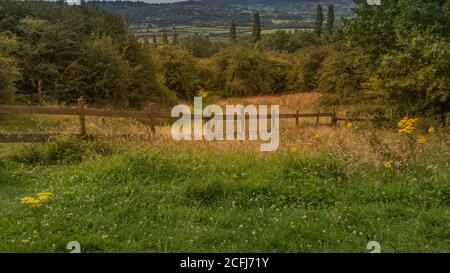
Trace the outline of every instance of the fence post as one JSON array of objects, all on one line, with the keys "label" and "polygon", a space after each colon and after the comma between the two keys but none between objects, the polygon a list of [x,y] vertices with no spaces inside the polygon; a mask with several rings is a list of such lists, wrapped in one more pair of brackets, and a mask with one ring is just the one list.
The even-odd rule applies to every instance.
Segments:
[{"label": "fence post", "polygon": [[337,125],[337,120],[336,113],[333,105],[332,109],[331,122],[331,126],[333,127]]},{"label": "fence post", "polygon": [[296,127],[299,127],[299,111],[296,111]]},{"label": "fence post", "polygon": [[85,101],[83,97],[80,97],[78,100],[78,113],[80,121],[80,136],[83,137],[86,135],[85,116]]},{"label": "fence post", "polygon": [[321,111],[318,111],[317,113],[316,122],[316,126],[315,124],[316,128],[319,124],[320,112]]},{"label": "fence post", "polygon": [[155,112],[155,103],[150,103],[148,106],[148,116],[150,121],[150,125],[152,133],[154,134],[156,133],[155,124],[154,114]]}]

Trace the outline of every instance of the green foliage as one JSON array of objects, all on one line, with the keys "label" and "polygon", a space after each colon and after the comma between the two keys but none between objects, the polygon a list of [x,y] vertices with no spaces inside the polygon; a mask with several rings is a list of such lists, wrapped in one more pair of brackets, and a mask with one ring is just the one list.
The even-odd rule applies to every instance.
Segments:
[{"label": "green foliage", "polygon": [[290,75],[290,89],[298,91],[312,91],[318,89],[319,79],[322,67],[321,66],[323,61],[329,54],[329,49],[322,47],[307,47],[296,52],[294,56],[294,63],[292,69],[289,73]]},{"label": "green foliage", "polygon": [[315,32],[319,37],[322,33],[322,29],[323,21],[324,18],[322,6],[320,5],[321,4],[317,5],[317,12],[314,24],[314,28]]},{"label": "green foliage", "polygon": [[117,148],[111,144],[98,141],[90,143],[82,141],[78,139],[62,139],[55,142],[44,144],[33,144],[24,146],[23,149],[19,150],[11,156],[12,160],[19,163],[48,165],[63,164],[68,164],[79,163],[86,159],[95,155],[104,156],[108,156],[114,154],[117,150]]},{"label": "green foliage", "polygon": [[261,40],[261,20],[259,12],[255,12],[253,15],[252,32],[252,41],[255,43]]},{"label": "green foliage", "polygon": [[309,31],[305,31],[297,30],[293,32],[279,30],[273,33],[263,35],[262,40],[258,44],[259,47],[263,49],[277,51],[281,53],[293,53],[299,49],[313,45],[319,45],[321,42],[315,34]]},{"label": "green foliage", "polygon": [[205,58],[210,57],[218,51],[218,43],[212,43],[208,37],[208,36],[200,34],[194,34],[196,35],[191,35],[184,37],[180,39],[180,45],[189,51],[195,56],[199,58]]},{"label": "green foliage", "polygon": [[334,5],[329,5],[328,8],[328,12],[326,26],[327,33],[329,34],[333,33],[335,20],[335,14]]},{"label": "green foliage", "polygon": [[82,162],[83,156],[87,156],[86,151],[86,147],[81,141],[71,140],[59,140],[58,142],[46,144],[47,145],[31,145],[20,151],[12,156],[12,160],[17,162],[31,164],[66,164],[71,163]]},{"label": "green foliage", "polygon": [[232,42],[236,41],[237,37],[236,28],[236,24],[234,20],[233,20],[230,25],[230,41]]},{"label": "green foliage", "polygon": [[[387,54],[383,57],[376,74],[370,80],[371,95],[380,99],[384,104],[395,106],[400,113],[409,113],[407,112],[417,113],[442,114],[450,111],[450,78],[449,74],[450,64],[450,42],[441,39],[429,37],[418,37],[409,42],[408,48],[402,52],[394,52]],[[441,116],[444,121],[444,115]]]},{"label": "green foliage", "polygon": [[19,45],[16,36],[4,33],[0,33],[0,103],[6,103],[10,102],[14,100],[16,91],[15,83],[21,79],[21,74],[18,68],[16,59],[14,57],[10,57],[11,53],[16,51]]},{"label": "green foliage", "polygon": [[271,81],[271,89],[274,94],[280,94],[296,90],[292,90],[289,85],[289,72],[292,71],[293,66],[290,60],[287,59],[286,56],[273,54],[266,56],[270,62]]},{"label": "green foliage", "polygon": [[[1,83],[3,89],[1,93],[14,93],[16,87],[21,99],[31,102],[41,102],[74,103],[79,96],[86,96],[91,104],[127,107],[141,107],[151,101],[167,104],[174,102],[165,93],[157,79],[155,66],[146,46],[138,42],[134,36],[129,33],[121,18],[99,10],[86,7],[62,5],[58,3],[44,2],[8,2],[3,3],[0,19],[0,31],[17,42],[15,47],[8,52],[1,60],[2,71],[7,70],[9,83]],[[18,70],[23,75],[19,80]]]},{"label": "green foliage", "polygon": [[396,109],[397,113],[401,115],[412,114],[439,116],[444,120],[445,113],[450,112],[450,79],[449,46],[448,23],[450,19],[450,5],[449,1],[389,0],[382,1],[382,6],[369,6],[365,0],[357,0],[354,11],[357,16],[344,22],[342,28],[338,30],[340,39],[335,45],[334,53],[324,61],[320,78],[319,89],[325,92],[324,101],[331,103],[368,102],[385,105]]},{"label": "green foliage", "polygon": [[165,86],[171,91],[176,94],[178,98],[186,100],[191,100],[199,91],[204,86],[201,78],[202,72],[200,66],[199,66],[195,57],[187,51],[175,45],[164,45],[157,48],[156,52],[158,53],[159,59],[160,73],[163,77]]},{"label": "green foliage", "polygon": [[273,83],[271,78],[270,63],[263,55],[250,49],[239,46],[234,46],[227,49],[223,50],[216,55],[215,60],[218,70],[219,80],[220,95],[224,97],[232,97],[268,94],[272,93],[271,87]]},{"label": "green foliage", "polygon": [[364,99],[363,86],[364,82],[367,81],[367,76],[368,72],[363,67],[354,65],[353,60],[354,57],[349,53],[337,50],[332,50],[327,57],[323,61],[320,68],[320,73],[318,83],[318,89],[323,92],[322,101],[326,104],[339,104],[341,103],[348,104],[360,102]]}]

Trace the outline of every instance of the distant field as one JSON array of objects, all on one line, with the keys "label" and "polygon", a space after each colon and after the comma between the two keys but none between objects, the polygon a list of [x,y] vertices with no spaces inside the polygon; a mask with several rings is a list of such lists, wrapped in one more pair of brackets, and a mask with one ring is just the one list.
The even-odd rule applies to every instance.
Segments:
[{"label": "distant field", "polygon": [[[172,26],[168,28],[147,28],[143,26],[132,26],[131,30],[135,33],[140,37],[144,37],[151,38],[154,34],[159,39],[162,35],[165,30],[171,39],[173,32],[177,33],[179,37],[196,34],[201,34],[209,36],[211,40],[223,40],[228,39],[229,35],[229,26],[222,26],[206,27],[200,26],[180,25]],[[287,31],[291,31],[300,30],[300,28],[281,28],[263,28],[262,33],[265,34],[269,34],[275,32],[279,30]],[[237,31],[238,35],[246,35],[251,33],[251,27],[237,27]]]}]

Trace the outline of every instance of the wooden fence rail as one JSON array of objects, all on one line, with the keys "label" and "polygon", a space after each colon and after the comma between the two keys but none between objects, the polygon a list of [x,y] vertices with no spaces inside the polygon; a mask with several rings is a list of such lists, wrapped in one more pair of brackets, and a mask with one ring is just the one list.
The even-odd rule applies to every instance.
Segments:
[{"label": "wooden fence rail", "polygon": [[[154,104],[150,104],[145,111],[124,111],[87,108],[84,99],[79,98],[77,108],[59,107],[37,106],[9,105],[0,105],[0,113],[7,113],[55,115],[66,115],[79,116],[80,122],[80,136],[87,136],[85,116],[102,117],[131,118],[141,118],[149,120],[151,131],[155,133],[156,120],[159,119],[167,120],[174,119],[170,113],[156,112]],[[315,126],[319,126],[319,120],[322,116],[330,118],[330,122],[329,126],[336,126],[339,121],[368,121],[372,118],[349,118],[347,114],[345,118],[339,118],[333,108],[332,112],[301,113],[297,110],[296,113],[283,113],[279,114],[279,119],[295,119],[295,123],[298,128],[300,118],[315,118]],[[51,141],[55,139],[57,135],[51,134],[0,134],[0,142],[42,142]],[[264,118],[271,119],[271,113],[266,116],[252,115],[246,115],[244,119]],[[222,120],[231,120],[237,117],[234,115],[221,115]],[[201,116],[204,120],[208,120],[212,118]],[[192,114],[192,118],[196,117]]]}]

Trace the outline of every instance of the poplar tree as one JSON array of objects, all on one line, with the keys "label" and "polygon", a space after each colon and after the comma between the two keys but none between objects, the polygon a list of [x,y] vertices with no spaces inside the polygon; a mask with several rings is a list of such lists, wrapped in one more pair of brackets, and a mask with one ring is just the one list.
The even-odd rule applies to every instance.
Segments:
[{"label": "poplar tree", "polygon": [[230,25],[230,41],[232,42],[236,41],[237,37],[236,26],[235,21],[233,20]]},{"label": "poplar tree", "polygon": [[317,12],[315,22],[315,31],[318,36],[320,36],[322,33],[322,26],[324,17],[323,14],[322,6],[319,4],[317,7]]},{"label": "poplar tree", "polygon": [[328,9],[328,13],[326,26],[327,32],[331,34],[333,32],[335,19],[334,9],[334,5],[329,5]]},{"label": "poplar tree", "polygon": [[253,16],[252,35],[252,39],[254,43],[255,43],[261,40],[261,21],[259,12],[255,12]]}]

